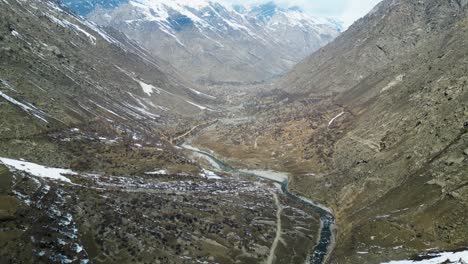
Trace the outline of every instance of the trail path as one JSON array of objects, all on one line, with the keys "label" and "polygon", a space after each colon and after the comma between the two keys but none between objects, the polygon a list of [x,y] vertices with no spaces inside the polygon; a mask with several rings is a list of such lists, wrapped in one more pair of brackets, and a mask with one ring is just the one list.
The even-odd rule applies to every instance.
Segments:
[{"label": "trail path", "polygon": [[272,192],[273,198],[274,196],[275,203],[277,207],[276,218],[277,218],[276,225],[276,235],[271,248],[270,249],[270,253],[266,262],[266,264],[273,264],[273,262],[275,258],[275,252],[279,242],[280,242],[282,234],[281,214],[283,209],[280,203],[278,196],[275,192]]}]

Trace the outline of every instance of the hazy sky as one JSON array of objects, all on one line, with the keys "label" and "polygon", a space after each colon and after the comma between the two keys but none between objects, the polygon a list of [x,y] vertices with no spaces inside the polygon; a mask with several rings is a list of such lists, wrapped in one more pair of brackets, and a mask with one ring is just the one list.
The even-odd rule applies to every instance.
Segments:
[{"label": "hazy sky", "polygon": [[[368,13],[375,5],[382,0],[274,0],[276,3],[288,6],[298,5],[304,8],[310,13],[317,16],[326,16],[339,19],[345,23],[345,26],[350,26],[354,21]],[[223,0],[228,2],[235,3],[251,4],[261,2],[267,2],[270,0]]]}]

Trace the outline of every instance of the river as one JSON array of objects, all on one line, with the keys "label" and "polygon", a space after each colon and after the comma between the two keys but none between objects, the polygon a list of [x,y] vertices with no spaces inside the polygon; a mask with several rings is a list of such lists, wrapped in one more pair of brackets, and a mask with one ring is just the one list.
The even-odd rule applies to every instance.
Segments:
[{"label": "river", "polygon": [[246,175],[254,176],[268,180],[280,184],[283,192],[290,199],[299,201],[312,209],[320,215],[321,226],[319,239],[314,247],[309,254],[305,264],[322,264],[326,261],[333,248],[334,242],[334,235],[335,219],[331,210],[321,205],[315,203],[311,200],[301,196],[294,194],[289,191],[289,183],[288,176],[283,173],[273,171],[269,171],[238,169],[233,168],[226,163],[220,160],[213,155],[205,151],[201,150],[186,143],[182,142],[179,146],[194,153],[199,156],[204,156],[209,161],[212,166],[221,171],[229,173],[238,173]]}]

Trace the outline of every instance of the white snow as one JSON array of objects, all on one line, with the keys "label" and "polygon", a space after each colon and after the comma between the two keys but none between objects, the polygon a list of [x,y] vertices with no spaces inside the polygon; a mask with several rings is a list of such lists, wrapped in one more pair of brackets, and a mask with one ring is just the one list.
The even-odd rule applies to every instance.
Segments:
[{"label": "white snow", "polygon": [[34,163],[17,160],[5,158],[0,158],[0,162],[4,164],[12,170],[27,172],[33,176],[42,178],[46,178],[71,183],[71,180],[63,175],[76,175],[78,174],[68,169],[52,168],[40,165]]},{"label": "white snow", "polygon": [[199,105],[190,101],[185,101],[192,105],[202,110],[204,110],[213,111],[213,110],[205,106]]},{"label": "white snow", "polygon": [[155,86],[148,84],[147,84],[139,80],[134,79],[136,80],[140,85],[143,90],[148,96],[152,96],[152,94],[155,90],[157,93],[158,94],[160,94],[159,88],[158,90]]},{"label": "white snow", "polygon": [[418,261],[408,260],[394,261],[386,262],[380,264],[414,264],[412,263],[419,264],[439,264],[444,262],[448,260],[451,263],[464,263],[462,262],[458,262],[461,260],[465,262],[465,263],[468,262],[468,250],[464,251],[458,252],[453,252],[433,253],[428,255],[434,258]]},{"label": "white snow", "polygon": [[19,38],[21,38],[21,36],[17,31],[13,30],[12,32],[11,30],[11,34],[16,37]]},{"label": "white snow", "polygon": [[382,219],[391,217],[391,215],[380,215],[375,217],[378,219]]},{"label": "white snow", "polygon": [[205,169],[203,169],[201,174],[199,175],[208,179],[213,179],[217,180],[222,179],[221,177],[217,175],[213,172]]},{"label": "white snow", "polygon": [[65,19],[59,19],[54,16],[49,14],[45,14],[51,21],[63,27],[66,27],[75,31],[75,32],[84,34],[90,41],[93,45],[96,45],[96,38],[92,35],[77,25]]},{"label": "white snow", "polygon": [[89,101],[93,103],[100,108],[116,116],[121,118],[122,119],[126,120],[128,119],[118,114],[113,111],[108,109],[103,106],[102,106],[95,102],[91,101]]},{"label": "white snow", "polygon": [[44,113],[35,107],[28,103],[28,105],[25,104],[18,101],[11,97],[0,91],[0,97],[2,97],[6,100],[13,104],[17,105],[23,109],[25,111],[31,114],[36,117],[42,121],[46,123],[48,123],[48,121],[42,116],[46,114]]},{"label": "white snow", "polygon": [[145,172],[145,174],[150,175],[168,175],[169,173],[168,171],[164,169],[160,169],[160,170],[152,172]]},{"label": "white snow", "polygon": [[200,18],[189,9],[193,9],[198,10],[209,5],[210,3],[209,1],[199,0],[176,0],[178,1],[170,0],[153,1],[147,0],[136,0],[129,3],[134,6],[139,8],[145,13],[146,19],[156,21],[166,21],[170,17],[169,12],[171,11],[175,11],[189,18],[197,24],[203,27],[209,27],[208,23]]},{"label": "white snow", "polygon": [[198,95],[204,96],[212,99],[216,99],[216,97],[203,93],[192,88],[190,88],[191,91]]},{"label": "white snow", "polygon": [[336,116],[329,121],[328,126],[329,128],[333,123],[334,121],[346,113],[344,112],[342,112]]},{"label": "white snow", "polygon": [[[233,6],[225,1],[197,0],[132,0],[128,3],[131,8],[131,15],[124,15],[122,22],[132,25],[138,25],[141,23],[151,22],[161,33],[166,34],[174,39],[174,41],[183,47],[191,47],[184,34],[175,29],[171,17],[175,14],[187,17],[191,21],[202,37],[212,42],[220,48],[226,47],[217,40],[222,35],[232,30],[241,32],[241,34],[253,39],[257,39],[264,43],[269,41],[278,42],[283,40],[279,38],[264,38],[268,36],[275,36],[278,30],[282,33],[277,36],[283,35],[282,30],[285,28],[293,28],[300,27],[304,32],[311,31],[315,34],[320,35],[336,34],[336,29],[340,28],[337,22],[327,18],[315,17],[308,13],[298,10],[278,9],[276,13],[267,24],[266,28],[259,29],[259,24],[265,22],[257,18],[255,13],[248,13],[259,3],[254,3],[246,5],[246,12],[238,12],[234,10]],[[109,20],[116,17],[112,15],[113,10],[108,12],[112,13],[104,13],[104,17],[110,17]]]},{"label": "white snow", "polygon": [[64,12],[63,11],[59,6],[54,3],[50,1],[46,1],[46,4],[51,8],[56,11],[60,12]]},{"label": "white snow", "polygon": [[105,40],[109,43],[118,45],[119,46],[122,48],[124,45],[114,38],[110,36],[105,32],[98,27],[95,23],[89,21],[84,18],[81,17],[81,21],[80,22],[97,33]]},{"label": "white snow", "polygon": [[9,89],[15,92],[17,92],[16,89],[13,88],[13,87],[8,81],[0,79],[0,83],[1,83]]},{"label": "white snow", "polygon": [[393,87],[402,82],[404,77],[405,77],[405,74],[401,74],[397,76],[396,76],[394,80],[389,83],[388,85],[383,88],[382,87],[381,93],[386,91]]},{"label": "white snow", "polygon": [[156,119],[160,117],[159,115],[155,114],[152,113],[148,111],[143,108],[131,105],[132,104],[124,103],[124,105],[128,107],[134,111],[138,112],[138,113],[143,115],[152,119]]},{"label": "white snow", "polygon": [[83,251],[83,246],[82,246],[78,244],[74,244],[74,249],[76,253],[79,253]]}]

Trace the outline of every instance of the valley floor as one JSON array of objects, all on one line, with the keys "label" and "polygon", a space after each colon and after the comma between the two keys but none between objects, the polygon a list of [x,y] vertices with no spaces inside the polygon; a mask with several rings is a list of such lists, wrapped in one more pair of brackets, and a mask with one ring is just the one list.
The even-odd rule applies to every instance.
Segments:
[{"label": "valley floor", "polygon": [[[6,205],[2,204],[0,209],[9,215],[2,215],[0,243],[0,256],[7,261],[20,261],[24,263],[224,263],[285,263],[303,263],[314,243],[319,225],[315,211],[298,202],[288,199],[278,188],[267,181],[259,180],[251,176],[238,176],[204,170],[198,174],[180,173],[171,173],[163,169],[156,169],[137,176],[110,176],[52,168],[19,160],[1,159],[7,167],[1,166],[1,178],[8,187],[1,193],[2,201],[11,201]],[[58,176],[51,178],[54,172]]]}]

